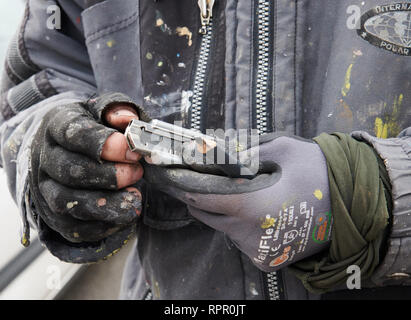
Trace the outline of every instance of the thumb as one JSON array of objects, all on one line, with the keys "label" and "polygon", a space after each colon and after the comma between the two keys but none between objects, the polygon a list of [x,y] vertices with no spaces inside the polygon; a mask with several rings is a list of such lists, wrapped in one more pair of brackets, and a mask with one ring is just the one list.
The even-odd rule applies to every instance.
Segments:
[{"label": "thumb", "polygon": [[121,105],[114,105],[109,107],[104,116],[105,120],[108,124],[110,126],[120,131],[124,131],[132,119],[139,119],[137,111],[133,107],[129,105],[125,105],[119,104]]}]

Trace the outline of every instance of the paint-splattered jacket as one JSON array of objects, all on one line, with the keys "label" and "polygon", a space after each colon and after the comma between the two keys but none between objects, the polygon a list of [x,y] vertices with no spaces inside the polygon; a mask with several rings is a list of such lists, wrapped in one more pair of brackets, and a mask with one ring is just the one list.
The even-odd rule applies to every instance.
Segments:
[{"label": "paint-splattered jacket", "polygon": [[[45,112],[64,102],[82,100],[96,92],[116,91],[127,94],[144,107],[151,117],[170,121],[181,120],[186,127],[211,128],[241,128],[256,127],[263,131],[280,131],[310,138],[322,132],[354,132],[355,137],[368,141],[384,159],[393,185],[394,215],[388,253],[372,280],[376,284],[410,284],[411,264],[404,258],[411,254],[410,220],[411,206],[411,64],[410,11],[409,4],[392,1],[330,0],[307,1],[287,0],[215,0],[213,18],[204,35],[199,33],[201,22],[197,1],[191,0],[108,0],[84,10],[83,0],[62,0],[50,1],[30,0],[20,29],[10,47],[2,78],[1,97],[1,162],[8,175],[10,190],[21,211],[24,228],[23,242],[27,241],[28,223],[31,219],[27,185],[28,157],[31,137]],[[122,298],[145,298],[151,288],[153,298],[194,299],[256,299],[267,298],[265,275],[259,270],[221,234],[195,221],[188,213],[184,205],[152,189],[148,202],[149,206],[138,226],[138,244],[126,266]],[[277,274],[281,298],[296,299],[320,298],[308,293],[294,276],[284,269]],[[54,243],[46,225],[37,225],[42,242],[56,255],[64,244]],[[62,12],[61,30],[50,30],[47,23],[55,9],[48,6],[58,4]],[[333,297],[370,294],[365,289],[358,292],[339,291]],[[392,291],[386,288],[373,289],[373,295],[399,293],[399,286]],[[78,246],[70,248],[73,262],[82,252]]]}]

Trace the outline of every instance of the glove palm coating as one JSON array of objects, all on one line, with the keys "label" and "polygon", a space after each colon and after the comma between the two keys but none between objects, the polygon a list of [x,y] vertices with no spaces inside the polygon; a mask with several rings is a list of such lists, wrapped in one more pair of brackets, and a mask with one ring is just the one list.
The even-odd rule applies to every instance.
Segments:
[{"label": "glove palm coating", "polygon": [[260,173],[252,179],[232,178],[205,173],[207,166],[202,167],[201,173],[186,169],[167,169],[146,164],[145,171],[145,179],[164,191],[188,204],[191,214],[199,220],[217,230],[224,232],[260,269],[269,272],[321,251],[328,246],[332,221],[330,209],[327,168],[325,158],[317,144],[294,137],[282,136],[278,137],[274,134],[267,134],[260,141],[260,145],[248,150],[248,158],[259,155]]},{"label": "glove palm coating", "polygon": [[87,109],[87,104],[74,103],[55,108],[47,113],[34,137],[31,150],[30,190],[35,206],[36,212],[49,227],[71,242],[91,242],[101,240],[135,223],[141,208],[141,195],[136,193],[117,189],[116,171],[114,163],[101,161],[100,157],[103,146],[107,139],[115,130],[104,126],[96,121]]}]

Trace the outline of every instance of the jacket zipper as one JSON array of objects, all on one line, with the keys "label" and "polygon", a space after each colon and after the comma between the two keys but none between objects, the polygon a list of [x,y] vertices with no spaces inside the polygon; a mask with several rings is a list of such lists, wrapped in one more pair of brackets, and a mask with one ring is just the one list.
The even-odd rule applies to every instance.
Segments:
[{"label": "jacket zipper", "polygon": [[209,60],[213,29],[212,16],[212,11],[215,0],[199,0],[198,3],[200,9],[201,27],[199,31],[202,36],[199,56],[194,79],[191,109],[191,129],[201,131],[201,118],[204,94],[205,85],[207,73],[207,68]]},{"label": "jacket zipper", "polygon": [[277,272],[271,272],[265,274],[265,281],[266,291],[268,295],[268,299],[271,300],[280,300],[279,280]]},{"label": "jacket zipper", "polygon": [[[270,49],[269,45],[270,37],[270,0],[258,0],[258,44],[257,67],[256,92],[255,96],[256,106],[256,124],[260,135],[268,132],[267,102],[269,75],[269,61]],[[200,11],[201,27],[199,31],[202,37],[198,62],[194,78],[191,112],[191,129],[201,131],[201,118],[203,101],[205,84],[207,73],[207,68],[209,60],[213,29],[212,16],[212,11],[215,0],[198,0]],[[270,273],[266,273],[264,279],[265,287],[269,300],[280,300],[279,277],[277,272]]]},{"label": "jacket zipper", "polygon": [[267,122],[267,99],[269,78],[269,59],[270,51],[269,53],[270,31],[270,4],[268,0],[258,0],[258,7],[257,11],[258,23],[258,39],[257,70],[255,95],[256,111],[256,128],[260,135],[267,132],[268,127]]},{"label": "jacket zipper", "polygon": [[[268,92],[270,69],[270,41],[271,9],[269,0],[257,0],[257,15],[258,25],[257,54],[257,64],[255,96],[255,118],[256,128],[260,135],[268,132],[268,112],[267,108],[268,104]],[[263,276],[266,291],[269,300],[280,300],[280,280],[278,272],[271,272],[269,273],[264,273]]]}]

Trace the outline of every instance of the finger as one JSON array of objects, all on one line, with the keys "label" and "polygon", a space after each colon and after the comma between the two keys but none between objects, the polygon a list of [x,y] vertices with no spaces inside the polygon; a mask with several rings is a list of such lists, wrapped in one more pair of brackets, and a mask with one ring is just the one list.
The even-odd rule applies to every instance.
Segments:
[{"label": "finger", "polygon": [[138,119],[138,115],[136,110],[132,107],[128,105],[114,105],[109,108],[105,113],[105,119],[108,124],[112,127],[119,130],[124,131],[130,122],[130,121],[134,119]]},{"label": "finger", "polygon": [[94,189],[117,190],[134,184],[142,178],[143,174],[143,170],[141,164],[130,164],[109,162],[99,163],[81,154],[68,151],[57,145],[53,146],[48,145],[45,152],[41,155],[40,166],[41,170],[47,174],[56,181],[68,187],[84,189]]},{"label": "finger", "polygon": [[135,188],[129,188],[129,190],[113,191],[78,190],[69,188],[57,183],[50,178],[40,184],[40,190],[49,207],[54,214],[65,217],[70,216],[76,219],[84,221],[102,221],[111,223],[122,226],[131,224],[136,221],[141,212],[142,202],[142,197],[140,192]]},{"label": "finger", "polygon": [[[93,242],[102,240],[119,231],[121,227],[109,222],[101,221],[83,221],[76,219],[70,215],[62,215],[52,212],[47,205],[47,203],[44,198],[38,200],[42,202],[42,211],[41,220],[49,227],[67,240],[74,243],[87,242]],[[46,189],[41,193],[46,194],[51,194],[52,189]]]},{"label": "finger", "polygon": [[139,181],[143,177],[144,171],[142,165],[138,163],[136,164],[126,164],[116,163],[115,166],[116,170],[116,174],[117,188],[120,189],[133,185]]},{"label": "finger", "polygon": [[68,150],[86,155],[95,160],[101,161],[101,154],[103,146],[107,139],[115,130],[98,123],[90,115],[81,105],[74,104],[57,112],[49,121],[48,132],[53,140]]},{"label": "finger", "polygon": [[231,194],[239,194],[248,193],[266,188],[277,182],[281,176],[281,172],[259,175],[252,179],[234,178],[197,172],[192,170],[176,168],[166,168],[154,165],[146,164],[144,167],[146,181],[160,190],[175,196],[187,193],[210,194],[218,194],[222,195]]},{"label": "finger", "polygon": [[117,162],[130,163],[137,162],[141,159],[141,155],[135,152],[132,152],[129,147],[125,136],[119,132],[115,132],[108,138],[104,145],[102,150],[101,157],[104,160],[113,162]]}]

